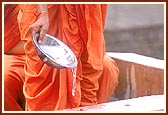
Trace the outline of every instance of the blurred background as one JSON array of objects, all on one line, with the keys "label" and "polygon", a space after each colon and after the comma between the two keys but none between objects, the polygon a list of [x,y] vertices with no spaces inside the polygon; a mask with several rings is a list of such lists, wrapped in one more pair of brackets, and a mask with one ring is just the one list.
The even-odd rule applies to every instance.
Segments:
[{"label": "blurred background", "polygon": [[125,53],[126,52],[131,53],[135,53],[159,59],[164,59],[164,4],[108,4],[108,9],[104,35],[105,35],[106,47],[106,51],[117,52],[121,52]]}]

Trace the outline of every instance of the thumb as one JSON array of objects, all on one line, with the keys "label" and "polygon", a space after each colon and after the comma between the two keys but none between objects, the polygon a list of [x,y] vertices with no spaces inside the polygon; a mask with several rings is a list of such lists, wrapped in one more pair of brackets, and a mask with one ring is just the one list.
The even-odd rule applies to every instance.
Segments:
[{"label": "thumb", "polygon": [[32,35],[33,35],[38,32],[39,32],[40,29],[36,24],[35,22],[34,25],[33,23],[30,27],[29,25],[29,30]]}]

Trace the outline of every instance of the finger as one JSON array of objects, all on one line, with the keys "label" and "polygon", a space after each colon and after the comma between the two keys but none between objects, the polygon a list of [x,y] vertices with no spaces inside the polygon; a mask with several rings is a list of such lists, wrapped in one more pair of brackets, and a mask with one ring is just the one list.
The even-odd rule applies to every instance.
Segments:
[{"label": "finger", "polygon": [[30,34],[32,34],[32,29],[30,25],[29,30]]},{"label": "finger", "polygon": [[45,35],[43,32],[40,32],[40,35],[38,41],[40,43],[42,43],[42,41]]},{"label": "finger", "polygon": [[40,33],[39,39],[38,42],[41,43],[45,35],[46,33],[47,35],[47,29],[44,29],[42,26]]},{"label": "finger", "polygon": [[39,27],[35,26],[30,26],[30,29],[29,30],[32,35],[33,35],[38,32],[39,32]]}]

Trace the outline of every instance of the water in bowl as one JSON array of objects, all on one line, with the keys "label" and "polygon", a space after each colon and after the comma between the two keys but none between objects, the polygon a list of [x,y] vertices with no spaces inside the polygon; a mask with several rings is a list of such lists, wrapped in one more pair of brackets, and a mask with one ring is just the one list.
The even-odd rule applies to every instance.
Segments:
[{"label": "water in bowl", "polygon": [[64,48],[60,46],[59,47],[55,46],[41,45],[38,46],[44,51],[45,55],[46,54],[55,61],[63,65],[68,65],[74,63],[75,59],[74,61],[73,55],[72,55]]}]

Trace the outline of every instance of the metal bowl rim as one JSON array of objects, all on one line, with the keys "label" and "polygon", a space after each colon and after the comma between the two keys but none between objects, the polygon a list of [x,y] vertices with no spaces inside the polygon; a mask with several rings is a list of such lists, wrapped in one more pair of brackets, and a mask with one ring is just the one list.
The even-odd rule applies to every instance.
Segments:
[{"label": "metal bowl rim", "polygon": [[[35,44],[38,49],[36,50],[40,50],[40,52],[53,62],[56,64],[61,66],[62,67],[73,67],[69,65],[72,65],[70,64],[66,65],[68,64],[61,64],[55,60],[54,60],[47,55],[39,46],[36,40],[34,39]],[[67,50],[67,47],[70,52],[71,51],[73,56],[74,56],[75,60],[74,64],[75,63],[77,63],[77,61],[76,57],[72,51],[71,50],[70,48],[69,50],[69,47],[60,40],[55,37],[52,36],[48,34],[45,34],[45,36],[52,38],[52,39],[57,41],[62,44],[59,45],[64,45],[63,48],[65,46]],[[35,37],[34,35],[33,37]]]}]

